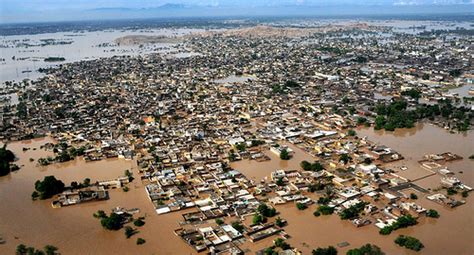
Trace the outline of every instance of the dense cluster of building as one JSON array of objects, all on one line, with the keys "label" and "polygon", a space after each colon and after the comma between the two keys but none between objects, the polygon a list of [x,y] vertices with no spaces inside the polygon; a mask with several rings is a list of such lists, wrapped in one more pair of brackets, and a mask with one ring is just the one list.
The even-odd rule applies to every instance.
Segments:
[{"label": "dense cluster of building", "polygon": [[[472,39],[463,36],[423,37],[392,32],[386,28],[359,25],[291,37],[272,34],[268,36],[214,33],[188,38],[181,46],[200,54],[182,58],[168,58],[158,54],[133,57],[122,56],[62,65],[49,71],[45,76],[19,92],[19,105],[2,108],[0,138],[15,140],[50,134],[64,146],[56,150],[60,159],[82,155],[88,160],[98,160],[108,157],[120,157],[137,160],[147,192],[159,215],[192,208],[192,212],[183,213],[183,227],[174,232],[198,251],[208,249],[216,254],[227,252],[237,254],[242,252],[233,241],[245,238],[254,241],[274,235],[284,235],[283,229],[272,221],[239,226],[246,217],[257,214],[261,204],[276,208],[279,204],[294,203],[302,208],[313,203],[324,205],[326,209],[344,215],[358,227],[373,223],[382,230],[394,223],[400,217],[408,214],[418,217],[427,211],[401,191],[410,188],[430,193],[385,167],[385,163],[399,160],[404,157],[390,148],[374,144],[356,135],[352,129],[358,125],[376,125],[388,129],[399,124],[398,114],[410,114],[415,121],[425,119],[450,129],[471,126],[473,116],[472,99],[447,92],[447,88],[472,83]],[[269,178],[256,183],[229,165],[238,160],[269,160],[268,153],[293,155],[292,145],[308,153],[319,166],[290,170],[274,169]],[[440,169],[436,174],[446,176],[441,183],[452,189],[471,190]],[[198,227],[194,223],[213,219],[233,219],[233,223]],[[432,194],[430,199],[451,205],[453,201],[443,194]],[[439,103],[444,105],[426,115],[427,106]],[[63,194],[65,202],[82,194]],[[432,167],[427,160],[419,163]],[[381,104],[389,110],[380,111]],[[407,128],[414,123],[403,123]],[[391,105],[402,100],[404,104]]]}]

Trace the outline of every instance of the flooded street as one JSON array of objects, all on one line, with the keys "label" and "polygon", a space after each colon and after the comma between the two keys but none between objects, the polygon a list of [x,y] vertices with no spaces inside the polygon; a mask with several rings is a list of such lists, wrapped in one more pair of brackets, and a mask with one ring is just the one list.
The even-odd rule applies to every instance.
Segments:
[{"label": "flooded street", "polygon": [[[13,254],[17,245],[21,243],[37,247],[49,244],[57,246],[63,254],[83,254],[86,249],[91,254],[191,254],[196,253],[171,232],[178,227],[182,212],[157,216],[144,190],[143,184],[137,179],[129,185],[131,191],[110,190],[110,199],[106,201],[94,202],[57,209],[51,208],[50,201],[32,201],[30,197],[35,181],[47,175],[54,175],[67,184],[89,178],[93,181],[111,179],[123,175],[124,169],[133,169],[134,175],[138,176],[134,161],[128,161],[116,159],[87,163],[81,159],[61,164],[56,164],[45,167],[36,167],[36,159],[52,154],[38,148],[43,144],[52,141],[48,137],[26,142],[15,142],[8,145],[20,160],[15,163],[23,167],[20,170],[0,179],[0,234],[6,239],[6,244],[0,246],[0,254]],[[417,254],[399,247],[392,241],[400,234],[407,234],[418,238],[426,245],[423,254],[469,254],[474,248],[474,222],[472,217],[474,210],[472,196],[467,198],[467,204],[454,209],[448,209],[420,197],[418,201],[422,206],[439,211],[442,217],[438,219],[422,219],[417,226],[399,230],[388,236],[381,236],[374,225],[357,228],[347,221],[341,221],[337,215],[314,217],[312,213],[318,207],[314,205],[303,211],[298,211],[293,203],[277,206],[281,217],[288,220],[290,224],[284,229],[291,237],[288,242],[308,255],[313,248],[331,245],[335,246],[341,242],[350,242],[350,247],[338,248],[342,255],[348,250],[369,243],[376,244],[388,254]],[[392,134],[366,129],[359,129],[357,134],[367,136],[371,140],[391,147],[404,155],[406,159],[396,164],[409,166],[408,173],[414,169],[419,159],[426,153],[438,153],[450,151],[463,156],[464,160],[448,164],[449,169],[454,170],[459,178],[469,185],[473,185],[472,162],[466,158],[473,152],[472,134],[452,134],[431,125],[418,125],[415,129],[398,131]],[[91,214],[99,210],[109,211],[117,206],[141,208],[140,215],[146,216],[146,225],[139,229],[140,233],[127,240],[122,231],[105,231]],[[299,163],[303,160],[313,161],[312,157],[295,146],[289,145],[296,153],[290,161],[280,160],[277,154],[267,151],[270,161],[260,162],[245,160],[232,163],[232,167],[240,171],[252,179],[259,181],[276,169],[299,169]],[[250,254],[271,245],[273,238],[268,238],[255,243],[247,242],[241,248]],[[423,180],[418,184],[430,186],[439,179],[438,175]],[[134,244],[137,237],[146,238],[147,244],[140,246]],[[31,149],[23,152],[23,147],[27,147]],[[420,174],[427,170],[419,168]],[[456,172],[463,171],[463,175]]]},{"label": "flooded street", "polygon": [[248,178],[258,182],[265,179],[267,176],[269,181],[271,172],[281,169],[286,170],[296,170],[300,169],[300,165],[301,161],[306,160],[310,162],[314,161],[313,157],[297,147],[291,144],[285,143],[284,144],[289,146],[295,153],[293,157],[289,160],[281,160],[278,155],[268,150],[264,153],[272,159],[268,161],[259,162],[255,160],[245,160],[238,161],[231,163],[231,167],[237,170],[243,174]]},{"label": "flooded street", "polygon": [[[157,216],[145,192],[143,184],[137,179],[129,184],[130,192],[124,192],[120,189],[109,191],[110,199],[105,201],[93,202],[55,209],[50,206],[51,200],[40,201],[31,201],[31,194],[34,189],[34,182],[48,175],[53,175],[60,179],[67,185],[72,181],[81,181],[86,178],[91,178],[91,182],[110,179],[123,175],[125,169],[133,169],[134,175],[138,177],[138,173],[135,168],[134,161],[129,161],[114,159],[87,163],[81,159],[61,164],[56,164],[45,167],[36,167],[36,160],[51,154],[39,149],[40,145],[52,140],[45,138],[27,142],[17,142],[9,144],[8,148],[13,151],[20,160],[15,163],[23,167],[20,170],[4,177],[0,177],[0,233],[7,243],[0,245],[0,254],[14,254],[17,245],[21,243],[39,248],[49,244],[56,246],[62,254],[188,254],[193,251],[172,233],[177,226],[181,217],[180,213]],[[93,218],[92,214],[99,210],[103,210],[109,213],[111,209],[118,206],[141,209],[140,216],[146,216],[145,220],[146,224],[138,230],[141,232],[129,239],[125,238],[123,231],[107,231],[102,228],[98,219]],[[138,247],[135,243],[137,237],[143,238],[148,242]],[[22,151],[22,147],[37,148],[37,150]],[[28,158],[34,158],[35,162],[30,162]],[[83,253],[86,249],[90,253]]]},{"label": "flooded street", "polygon": [[[367,139],[380,145],[385,145],[397,151],[403,155],[405,159],[388,165],[400,175],[409,179],[416,179],[430,174],[431,172],[421,167],[418,161],[422,159],[424,155],[451,152],[462,156],[464,160],[450,162],[445,165],[450,170],[455,173],[458,178],[469,186],[474,186],[474,161],[467,158],[474,153],[474,132],[472,131],[457,134],[453,134],[436,126],[428,124],[419,124],[415,127],[410,129],[398,129],[393,132],[389,132],[382,130],[374,130],[371,128],[359,128],[357,131],[359,137],[367,136]],[[404,171],[400,171],[400,166],[406,166],[408,169]],[[439,176],[435,176],[439,180]]]},{"label": "flooded street", "polygon": [[[303,211],[298,210],[293,203],[277,206],[281,218],[289,220],[289,224],[283,229],[292,237],[287,241],[305,254],[311,253],[312,249],[319,247],[334,246],[341,242],[349,242],[350,246],[338,249],[343,255],[348,250],[370,243],[377,245],[387,254],[419,254],[395,245],[394,240],[399,234],[415,236],[426,246],[421,254],[461,254],[469,255],[474,248],[474,200],[471,196],[466,199],[467,203],[459,208],[449,209],[426,199],[424,194],[419,194],[418,203],[425,208],[437,210],[441,215],[440,219],[422,218],[417,226],[398,230],[388,236],[379,235],[379,229],[373,225],[357,228],[348,221],[341,221],[337,215],[314,217],[313,213],[317,208],[316,204]],[[452,152],[461,155],[465,159],[447,164],[448,168],[456,173],[457,177],[470,186],[474,186],[474,162],[467,158],[474,152],[474,132],[463,134],[452,134],[435,126],[419,124],[416,128],[396,131],[396,132],[375,131],[371,128],[365,128],[357,130],[358,136],[367,136],[371,141],[391,147],[401,153],[406,159],[389,165],[394,168],[407,165],[409,169],[399,174],[414,178],[427,175],[429,172],[419,166],[418,162],[425,154],[432,153]],[[260,162],[245,160],[234,162],[231,166],[258,182],[273,171],[279,169],[299,169],[299,164],[303,159],[311,162],[313,158],[308,154],[294,146],[290,146],[295,152],[294,157],[288,161],[280,160],[278,156],[270,152],[265,153],[271,157],[271,161]],[[271,245],[273,239],[269,238],[255,243],[247,243],[242,247],[253,253]],[[420,186],[435,188],[439,186],[440,176],[436,175],[417,182]]]}]

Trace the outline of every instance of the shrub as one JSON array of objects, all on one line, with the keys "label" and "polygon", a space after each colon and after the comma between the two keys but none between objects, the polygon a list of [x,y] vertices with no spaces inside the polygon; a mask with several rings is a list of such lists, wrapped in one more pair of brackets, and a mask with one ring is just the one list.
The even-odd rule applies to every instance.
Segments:
[{"label": "shrub", "polygon": [[424,246],[417,238],[409,236],[407,236],[401,235],[397,237],[394,242],[400,246],[409,249],[416,251],[420,251]]},{"label": "shrub", "polygon": [[137,245],[141,245],[145,243],[146,241],[146,240],[142,238],[138,238],[136,242]]},{"label": "shrub", "polygon": [[439,213],[435,210],[433,209],[429,209],[426,213],[427,216],[433,218],[438,218],[440,217]]},{"label": "shrub", "polygon": [[133,223],[135,226],[140,227],[146,224],[145,223],[141,218],[137,218],[139,219],[136,219]]},{"label": "shrub", "polygon": [[298,210],[304,210],[308,207],[304,204],[302,203],[296,203],[296,208],[297,206]]},{"label": "shrub", "polygon": [[327,248],[318,248],[312,251],[312,254],[315,255],[337,255],[337,253],[338,253],[336,248],[332,246],[328,246]]}]

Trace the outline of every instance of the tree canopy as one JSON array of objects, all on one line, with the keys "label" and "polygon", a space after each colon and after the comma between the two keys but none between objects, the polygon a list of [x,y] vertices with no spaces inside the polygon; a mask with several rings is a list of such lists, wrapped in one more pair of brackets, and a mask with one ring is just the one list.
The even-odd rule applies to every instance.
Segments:
[{"label": "tree canopy", "polygon": [[50,198],[55,195],[60,193],[64,191],[65,185],[61,180],[57,180],[54,176],[45,176],[43,180],[44,181],[36,181],[35,186],[35,188],[38,194],[40,199],[46,199]]}]

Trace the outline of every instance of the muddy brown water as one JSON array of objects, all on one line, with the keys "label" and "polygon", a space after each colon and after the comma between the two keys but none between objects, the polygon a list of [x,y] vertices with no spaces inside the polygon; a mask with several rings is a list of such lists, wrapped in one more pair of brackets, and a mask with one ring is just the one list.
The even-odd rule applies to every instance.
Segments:
[{"label": "muddy brown water", "polygon": [[[8,148],[13,151],[20,160],[15,163],[24,166],[18,171],[0,179],[0,233],[7,242],[0,246],[0,254],[13,254],[17,245],[21,243],[30,246],[41,248],[48,244],[56,246],[62,254],[189,254],[194,251],[171,232],[178,227],[178,223],[182,218],[180,213],[169,214],[160,216],[156,215],[154,209],[145,192],[143,184],[137,179],[129,184],[130,192],[124,192],[119,189],[110,191],[110,199],[106,201],[93,202],[56,209],[51,208],[50,200],[40,201],[32,201],[31,196],[35,181],[47,175],[53,175],[67,184],[73,181],[80,181],[90,177],[92,181],[112,179],[124,174],[124,169],[132,169],[137,178],[138,174],[134,162],[117,159],[89,162],[80,159],[62,164],[56,164],[45,167],[36,167],[36,161],[39,157],[44,157],[51,154],[38,148],[43,144],[52,140],[45,138],[26,142],[17,142],[9,144]],[[140,216],[146,216],[146,224],[138,229],[139,233],[129,239],[125,238],[124,231],[106,231],[101,226],[99,221],[91,215],[98,210],[103,210],[109,213],[111,209],[118,206],[129,208],[140,208]],[[146,244],[139,246],[135,244],[137,237],[145,238]],[[37,150],[22,151],[22,147],[37,148]],[[35,162],[30,162],[28,158],[34,158]]]},{"label": "muddy brown water", "polygon": [[[341,221],[337,215],[314,217],[312,213],[316,210],[317,206],[313,205],[303,211],[298,211],[293,203],[277,206],[280,216],[290,222],[284,229],[292,237],[287,241],[305,254],[310,254],[312,249],[331,245],[335,246],[341,242],[349,242],[350,246],[338,249],[342,255],[348,250],[369,243],[377,245],[388,254],[474,254],[474,209],[472,195],[466,199],[468,204],[454,209],[449,209],[425,199],[425,194],[418,194],[419,199],[415,202],[428,209],[436,209],[442,216],[438,219],[422,218],[417,226],[395,231],[390,236],[383,236],[378,233],[378,228],[373,225],[357,228],[347,221]],[[387,165],[394,169],[401,166],[407,166],[409,170],[399,171],[400,175],[409,178],[426,176],[429,172],[419,166],[418,161],[427,153],[441,153],[449,151],[463,156],[464,160],[447,163],[446,166],[455,173],[458,178],[468,185],[474,186],[473,173],[474,162],[467,158],[474,153],[474,133],[452,134],[438,127],[426,124],[421,124],[412,129],[397,130],[393,132],[376,131],[366,128],[356,130],[359,136],[367,136],[370,141],[389,146],[404,155],[405,160]],[[314,159],[302,150],[291,146],[296,152],[294,158],[288,161],[281,161],[278,156],[270,152],[266,153],[271,157],[272,161],[260,162],[244,160],[232,164],[233,167],[252,178],[259,181],[276,169],[299,169],[299,163],[303,160],[310,161]],[[425,247],[421,252],[417,253],[397,246],[393,240],[400,234],[413,236],[421,240]],[[252,253],[271,245],[273,238],[268,238],[255,243],[245,243],[242,248]],[[439,186],[440,177],[436,175],[419,181],[417,184],[426,188],[435,188]],[[463,174],[458,173],[463,170]]]},{"label": "muddy brown water", "polygon": [[[94,181],[115,178],[123,173],[125,169],[133,169],[134,175],[138,176],[134,162],[117,159],[86,163],[80,159],[63,164],[57,164],[46,167],[36,167],[36,160],[49,154],[38,147],[51,140],[46,138],[23,142],[17,142],[7,145],[19,158],[18,165],[24,165],[19,171],[0,179],[0,234],[6,239],[6,244],[0,245],[0,254],[14,254],[15,247],[21,243],[39,248],[49,244],[57,246],[63,254],[195,254],[193,250],[172,233],[173,229],[179,227],[178,222],[182,220],[180,212],[157,216],[140,180],[135,180],[130,186],[130,191],[126,193],[120,190],[110,190],[110,200],[56,209],[51,208],[50,201],[32,201],[30,197],[35,181],[47,175],[53,175],[67,183],[90,178]],[[316,247],[324,247],[346,241],[351,245],[345,248],[338,248],[341,254],[352,248],[358,247],[366,243],[373,243],[382,248],[387,254],[474,254],[474,209],[472,195],[468,197],[466,205],[453,209],[448,209],[427,200],[419,193],[418,203],[425,207],[438,210],[442,216],[438,219],[421,219],[417,226],[399,230],[388,236],[381,236],[374,225],[358,228],[347,222],[341,221],[336,215],[316,217],[312,215],[315,205],[303,211],[298,211],[293,203],[277,206],[281,217],[290,221],[284,230],[292,237],[287,241],[307,255]],[[473,133],[461,134],[451,134],[439,128],[428,125],[420,125],[413,129],[398,131],[394,133],[364,129],[359,129],[357,134],[367,136],[371,140],[391,147],[404,155],[406,159],[398,164],[410,166],[405,172],[418,171],[415,175],[423,175],[422,169],[415,170],[416,163],[424,154],[450,151],[465,157],[464,160],[446,164],[464,183],[473,186],[473,162],[466,158],[474,152]],[[98,210],[110,211],[115,206],[130,208],[137,207],[141,209],[140,215],[146,215],[146,225],[139,228],[140,233],[127,240],[123,231],[112,232],[104,230],[92,214]],[[277,155],[267,151],[272,160],[267,162],[243,161],[233,163],[232,166],[257,182],[277,169],[299,169],[299,163],[303,160],[314,160],[311,156],[292,145],[296,155],[290,161],[281,161]],[[397,246],[393,241],[399,233],[414,236],[423,242],[425,246],[421,253],[416,253]],[[271,245],[273,238],[268,238],[255,243],[247,242],[240,247],[250,254]],[[433,187],[439,183],[439,176],[434,176],[420,181],[420,186]],[[135,244],[137,236],[146,239],[147,243],[141,246]],[[23,147],[38,148],[37,150],[22,151]],[[30,162],[28,158],[34,158],[35,162]]]}]

